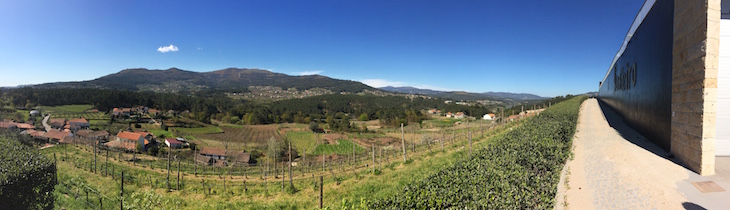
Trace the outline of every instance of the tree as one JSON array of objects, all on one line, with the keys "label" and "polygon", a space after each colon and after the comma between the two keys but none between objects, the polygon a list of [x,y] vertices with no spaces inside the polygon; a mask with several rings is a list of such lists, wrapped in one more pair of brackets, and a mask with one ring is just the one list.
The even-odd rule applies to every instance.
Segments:
[{"label": "tree", "polygon": [[368,115],[365,113],[361,114],[358,118],[358,120],[363,121],[368,121],[369,119],[368,120]]},{"label": "tree", "polygon": [[281,155],[282,147],[280,143],[276,138],[272,137],[268,140],[267,145],[267,156],[271,158],[272,158],[273,161],[277,161]]},{"label": "tree", "polygon": [[235,124],[239,122],[240,120],[241,119],[237,116],[232,116],[230,117],[228,122],[231,124]]},{"label": "tree", "polygon": [[319,123],[314,122],[310,122],[309,127],[311,131],[316,133],[319,132],[320,132],[321,128],[319,127]]},{"label": "tree", "polygon": [[159,146],[153,146],[149,148],[147,152],[148,152],[149,155],[153,156],[157,156],[160,149],[159,150]]}]

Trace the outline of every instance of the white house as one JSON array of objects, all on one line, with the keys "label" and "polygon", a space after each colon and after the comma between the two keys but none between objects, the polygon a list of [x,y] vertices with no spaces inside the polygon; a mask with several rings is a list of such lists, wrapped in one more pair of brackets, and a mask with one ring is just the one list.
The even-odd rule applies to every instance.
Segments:
[{"label": "white house", "polygon": [[483,120],[493,120],[492,116],[490,114],[486,114],[483,116]]}]

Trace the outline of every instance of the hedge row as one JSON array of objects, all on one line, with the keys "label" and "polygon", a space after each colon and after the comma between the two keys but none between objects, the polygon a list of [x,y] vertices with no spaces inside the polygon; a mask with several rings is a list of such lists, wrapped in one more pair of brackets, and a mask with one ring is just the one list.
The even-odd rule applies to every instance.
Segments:
[{"label": "hedge row", "polygon": [[587,97],[577,97],[570,100],[557,104],[546,110],[538,116],[526,121],[523,125],[492,140],[494,144],[477,152],[468,158],[421,180],[416,180],[409,184],[402,192],[392,196],[368,202],[369,207],[376,209],[421,209],[430,208],[443,209],[448,208],[489,209],[552,209],[562,168],[570,153],[571,142],[576,126],[580,104]]},{"label": "hedge row", "polygon": [[54,161],[42,155],[35,149],[21,143],[22,136],[17,135],[4,131],[0,131],[0,204],[0,208],[21,209],[52,209],[54,206],[54,200],[53,193],[56,183],[56,167]]}]

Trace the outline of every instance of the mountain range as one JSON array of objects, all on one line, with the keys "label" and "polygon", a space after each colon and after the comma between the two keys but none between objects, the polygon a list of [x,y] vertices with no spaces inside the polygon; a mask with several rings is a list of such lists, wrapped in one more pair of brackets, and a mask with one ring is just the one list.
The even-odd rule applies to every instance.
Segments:
[{"label": "mountain range", "polygon": [[257,69],[246,69],[230,68],[208,72],[196,72],[172,68],[165,70],[153,70],[140,68],[127,69],[92,80],[73,82],[59,82],[36,85],[33,87],[46,88],[96,88],[138,91],[150,90],[157,92],[169,92],[211,90],[242,90],[252,86],[272,86],[284,89],[293,88],[300,90],[307,90],[313,88],[320,88],[329,90],[333,92],[350,92],[354,93],[376,89],[356,81],[334,79],[324,76],[316,75],[294,76]]},{"label": "mountain range", "polygon": [[386,91],[402,93],[413,94],[418,94],[449,99],[456,100],[501,100],[508,99],[516,101],[539,100],[543,100],[547,98],[532,94],[524,93],[495,92],[474,93],[461,91],[442,91],[426,89],[422,89],[413,87],[399,87],[388,86],[379,88]]},{"label": "mountain range", "polygon": [[501,101],[510,104],[533,100],[547,99],[533,94],[521,93],[495,92],[474,93],[461,91],[442,91],[409,87],[394,87],[390,86],[377,89],[357,81],[335,79],[319,75],[293,76],[259,69],[229,68],[207,72],[198,72],[172,68],[164,70],[153,70],[142,68],[134,68],[124,70],[91,80],[83,81],[47,83],[29,86],[39,88],[96,88],[135,91],[149,91],[174,93],[213,90],[220,90],[230,92],[246,92],[250,86],[270,86],[284,89],[293,88],[302,91],[316,88],[325,89],[334,93],[344,92],[357,93],[368,91],[380,92],[385,91],[400,94],[418,94],[454,100],[480,100]]}]

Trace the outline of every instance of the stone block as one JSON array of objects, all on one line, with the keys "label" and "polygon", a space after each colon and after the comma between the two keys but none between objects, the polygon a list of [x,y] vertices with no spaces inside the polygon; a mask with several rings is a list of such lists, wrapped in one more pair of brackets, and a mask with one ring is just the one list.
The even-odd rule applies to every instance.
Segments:
[{"label": "stone block", "polygon": [[686,100],[683,102],[698,102],[702,103],[704,98],[704,96],[703,89],[692,89],[686,91]]},{"label": "stone block", "polygon": [[697,173],[703,176],[707,176],[714,175],[715,173],[715,166],[714,159],[713,157],[713,162],[711,163],[702,164],[698,171],[700,171]]},{"label": "stone block", "polygon": [[684,126],[689,136],[690,140],[694,138],[701,138],[702,132],[702,126],[698,125],[693,125],[689,124]]}]

